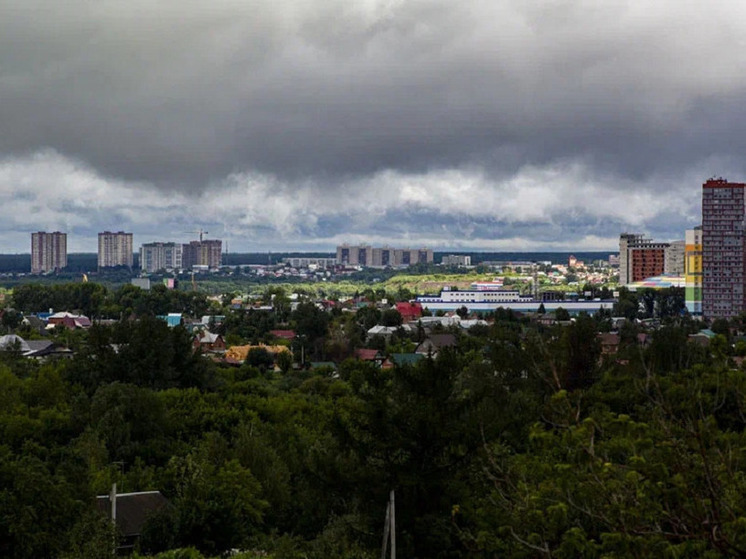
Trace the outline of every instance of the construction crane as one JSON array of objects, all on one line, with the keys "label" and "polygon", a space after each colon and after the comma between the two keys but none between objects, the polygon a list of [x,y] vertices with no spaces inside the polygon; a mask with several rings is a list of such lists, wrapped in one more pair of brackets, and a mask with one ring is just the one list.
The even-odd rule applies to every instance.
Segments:
[{"label": "construction crane", "polygon": [[186,233],[194,233],[199,235],[199,242],[202,243],[203,241],[203,235],[206,235],[210,233],[200,228],[199,230],[193,231],[186,231]]}]

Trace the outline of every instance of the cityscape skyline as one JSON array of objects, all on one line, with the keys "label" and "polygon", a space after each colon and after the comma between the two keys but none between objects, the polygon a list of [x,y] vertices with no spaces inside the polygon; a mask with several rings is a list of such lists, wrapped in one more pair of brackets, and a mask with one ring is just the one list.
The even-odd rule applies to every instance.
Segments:
[{"label": "cityscape skyline", "polygon": [[1,138],[0,145],[0,253],[24,251],[27,235],[37,229],[68,231],[71,252],[95,252],[97,232],[111,228],[138,232],[143,240],[169,239],[199,223],[238,251],[330,249],[342,242],[423,246],[447,250],[612,250],[619,231],[641,231],[657,239],[672,240],[699,222],[698,184],[710,176],[746,177],[743,99],[746,87],[740,38],[746,30],[746,7],[733,3],[711,5],[632,1],[610,4],[568,3],[400,1],[324,2],[320,0],[284,5],[217,0],[206,9],[193,3],[129,4],[93,11],[80,2],[58,3],[40,0],[33,19],[23,7],[0,7]]}]

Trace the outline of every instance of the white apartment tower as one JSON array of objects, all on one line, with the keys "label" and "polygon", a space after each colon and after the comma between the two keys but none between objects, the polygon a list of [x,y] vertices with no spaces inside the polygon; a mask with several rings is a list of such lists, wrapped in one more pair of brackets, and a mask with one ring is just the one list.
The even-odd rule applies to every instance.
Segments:
[{"label": "white apartment tower", "polygon": [[179,243],[167,242],[154,242],[141,245],[140,253],[140,267],[143,272],[152,273],[162,270],[177,270],[183,267],[183,245]]}]

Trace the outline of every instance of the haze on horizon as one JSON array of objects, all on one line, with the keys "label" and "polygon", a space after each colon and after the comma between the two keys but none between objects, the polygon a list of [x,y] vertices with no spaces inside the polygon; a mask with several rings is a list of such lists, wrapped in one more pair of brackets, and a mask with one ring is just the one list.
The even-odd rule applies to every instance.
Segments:
[{"label": "haze on horizon", "polygon": [[28,252],[32,230],[67,231],[70,252],[94,251],[99,230],[134,231],[136,244],[158,240],[186,240],[200,227],[229,242],[232,253],[272,250],[329,250],[342,241],[472,250],[614,250],[622,230],[645,232],[661,240],[683,238],[685,228],[699,224],[701,183],[712,176],[746,180],[746,47],[746,5],[734,2],[521,0],[456,2],[445,0],[308,0],[303,2],[166,0],[159,2],[0,0],[0,245],[0,252]]}]

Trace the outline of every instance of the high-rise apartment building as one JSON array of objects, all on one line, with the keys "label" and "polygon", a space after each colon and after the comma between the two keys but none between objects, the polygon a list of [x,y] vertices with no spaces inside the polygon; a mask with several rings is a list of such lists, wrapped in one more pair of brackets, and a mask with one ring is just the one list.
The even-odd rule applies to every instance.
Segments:
[{"label": "high-rise apartment building", "polygon": [[694,316],[702,316],[702,284],[703,280],[702,259],[702,227],[698,227],[686,231],[685,242],[685,301],[688,312]]},{"label": "high-rise apartment building", "polygon": [[183,244],[183,268],[188,269],[194,266],[206,266],[210,268],[219,268],[222,263],[222,240],[201,240],[199,241],[193,241],[188,244]]},{"label": "high-rise apartment building", "polygon": [[133,233],[113,232],[106,231],[98,234],[98,268],[122,266],[126,266],[130,268],[133,266]]},{"label": "high-rise apartment building", "polygon": [[738,315],[746,309],[746,293],[744,283],[746,279],[745,266],[744,221],[746,217],[746,183],[730,183],[723,178],[707,180],[703,185],[702,198],[702,248],[703,292],[702,313],[707,318],[726,318]]},{"label": "high-rise apartment building", "polygon": [[156,242],[152,243],[143,244],[140,249],[140,266],[143,272],[152,273],[162,270],[177,270],[182,268],[183,245],[179,243],[167,242]]},{"label": "high-rise apartment building", "polygon": [[32,233],[31,245],[31,272],[34,274],[44,273],[64,269],[67,265],[67,256],[66,233],[62,233],[58,231],[53,233],[41,232]]}]

